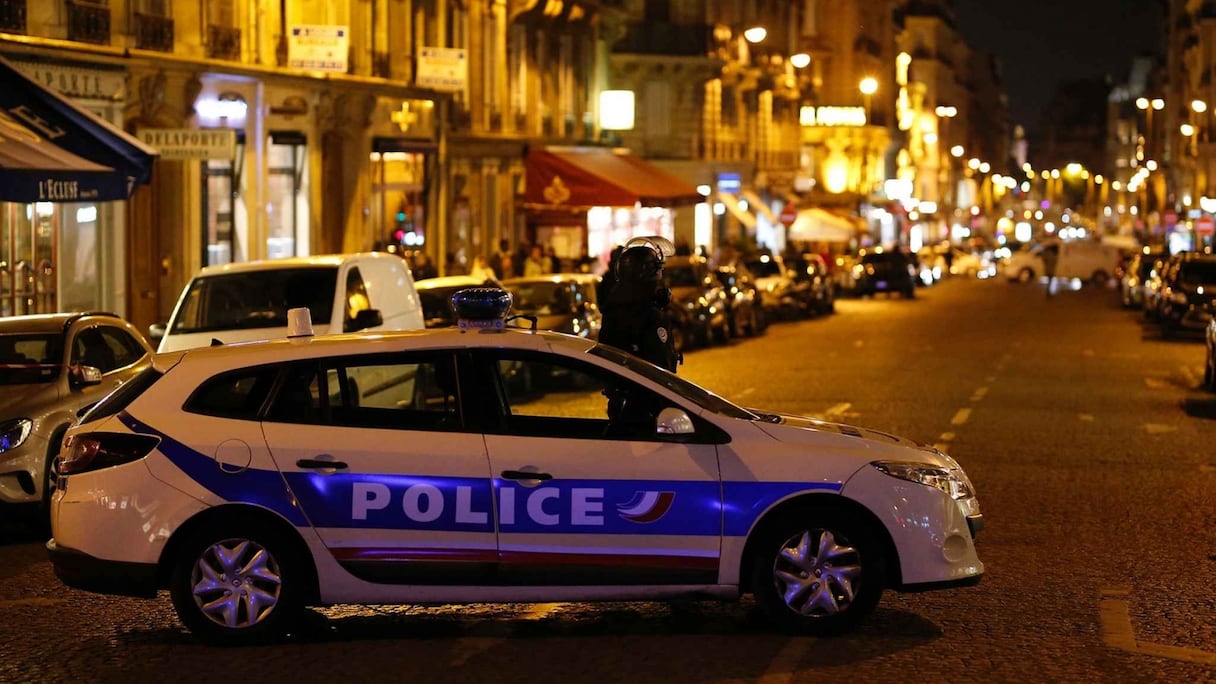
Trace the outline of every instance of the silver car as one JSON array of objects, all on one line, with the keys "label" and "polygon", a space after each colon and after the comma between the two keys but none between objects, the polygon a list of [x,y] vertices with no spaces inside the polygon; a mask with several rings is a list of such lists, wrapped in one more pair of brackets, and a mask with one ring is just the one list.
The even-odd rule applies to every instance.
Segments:
[{"label": "silver car", "polygon": [[91,405],[149,365],[154,351],[137,329],[116,315],[103,313],[61,313],[0,318],[0,497],[0,504],[27,513],[38,528],[48,526],[48,504],[56,477],[55,462],[64,433],[83,408]]}]

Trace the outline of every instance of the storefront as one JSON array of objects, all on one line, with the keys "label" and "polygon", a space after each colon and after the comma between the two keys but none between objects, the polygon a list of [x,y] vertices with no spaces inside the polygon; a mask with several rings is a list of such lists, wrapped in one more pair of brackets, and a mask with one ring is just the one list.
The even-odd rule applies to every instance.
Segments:
[{"label": "storefront", "polygon": [[624,150],[618,149],[582,147],[550,147],[529,150],[526,160],[526,181],[523,206],[526,219],[527,241],[553,248],[559,258],[576,259],[585,254],[607,264],[613,248],[636,236],[657,235],[675,241],[675,212],[688,210],[705,200],[694,187]]},{"label": "storefront", "polygon": [[[127,287],[122,275],[127,241],[124,200],[150,176],[154,153],[121,131],[126,78],[125,71],[63,62],[0,59],[0,99],[2,103],[5,152],[3,201],[0,205],[0,315],[9,315],[103,309],[123,313]],[[31,186],[28,193],[22,191],[23,182]]]}]

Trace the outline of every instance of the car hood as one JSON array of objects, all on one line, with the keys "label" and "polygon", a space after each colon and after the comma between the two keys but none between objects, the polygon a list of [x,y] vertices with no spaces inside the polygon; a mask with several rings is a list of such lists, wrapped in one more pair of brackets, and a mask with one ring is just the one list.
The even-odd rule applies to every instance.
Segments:
[{"label": "car hood", "polygon": [[881,431],[788,414],[776,414],[781,422],[756,422],[760,429],[773,438],[783,442],[825,446],[860,447],[863,457],[867,460],[891,459],[896,460],[912,460],[948,468],[959,468],[957,462],[931,445]]},{"label": "car hood", "polygon": [[19,417],[31,417],[44,412],[45,407],[59,400],[59,394],[56,382],[46,383],[15,385],[5,385],[0,392],[0,420],[6,420]]}]

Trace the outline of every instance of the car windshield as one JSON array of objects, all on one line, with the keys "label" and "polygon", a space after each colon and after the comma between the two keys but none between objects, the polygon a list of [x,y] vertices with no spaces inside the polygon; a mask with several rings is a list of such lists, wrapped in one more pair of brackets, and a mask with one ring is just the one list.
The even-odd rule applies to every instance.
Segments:
[{"label": "car windshield", "polygon": [[332,315],[338,271],[336,266],[315,267],[287,268],[232,273],[196,278],[187,293],[171,327],[173,333],[189,333],[222,330],[279,327],[287,326],[287,310],[307,306],[314,324],[328,324]]},{"label": "car windshield", "polygon": [[54,381],[63,370],[63,335],[56,333],[26,334],[0,334],[0,385],[44,384]]},{"label": "car windshield", "polygon": [[766,261],[760,260],[758,261],[751,261],[747,262],[747,266],[753,273],[757,277],[765,277],[782,276],[780,265],[775,261],[771,260]]},{"label": "car windshield", "polygon": [[1185,283],[1193,285],[1209,285],[1216,284],[1216,260],[1212,261],[1205,260],[1183,263],[1181,267],[1180,280]]},{"label": "car windshield", "polygon": [[674,392],[683,398],[702,408],[725,416],[747,420],[759,420],[759,416],[728,401],[703,388],[621,350],[603,345],[597,345],[591,349],[589,353],[626,368]]},{"label": "car windshield", "polygon": [[525,283],[512,283],[509,288],[513,296],[513,310],[523,314],[542,315],[562,314],[572,312],[575,304],[571,299],[569,287],[566,283],[542,282],[529,282]]}]

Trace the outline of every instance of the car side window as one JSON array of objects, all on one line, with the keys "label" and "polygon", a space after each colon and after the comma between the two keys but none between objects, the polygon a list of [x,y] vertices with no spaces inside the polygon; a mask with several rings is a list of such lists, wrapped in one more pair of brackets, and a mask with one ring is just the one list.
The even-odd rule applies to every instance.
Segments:
[{"label": "car side window", "polygon": [[110,347],[114,354],[116,363],[118,368],[124,367],[134,363],[144,356],[145,351],[127,331],[111,326],[104,326],[98,329],[104,341]]},{"label": "car side window", "polygon": [[184,410],[192,413],[246,420],[258,420],[258,415],[278,373],[277,367],[269,366],[264,368],[246,369],[223,373],[208,380],[192,393],[184,405]]},{"label": "car side window", "polygon": [[444,431],[460,431],[463,426],[454,361],[451,356],[442,354],[397,355],[367,359],[327,359],[319,365],[305,364],[292,368],[285,377],[266,418],[275,422],[292,422],[386,429]]},{"label": "car side window", "polygon": [[502,424],[489,429],[513,435],[562,438],[656,440],[656,420],[658,411],[669,403],[656,394],[621,377],[592,365],[561,357],[519,354],[504,350],[491,363],[502,398]]},{"label": "car side window", "polygon": [[79,332],[74,339],[72,349],[71,364],[98,368],[103,373],[107,373],[119,367],[114,350],[98,328],[92,327]]},{"label": "car side window", "polygon": [[352,267],[348,272],[346,284],[346,293],[345,297],[346,309],[344,324],[345,331],[349,332],[353,329],[352,325],[358,313],[372,308],[365,284],[357,267]]}]

